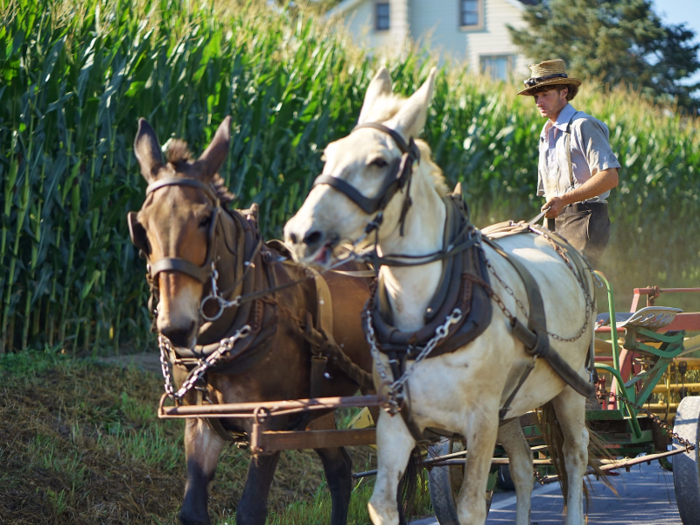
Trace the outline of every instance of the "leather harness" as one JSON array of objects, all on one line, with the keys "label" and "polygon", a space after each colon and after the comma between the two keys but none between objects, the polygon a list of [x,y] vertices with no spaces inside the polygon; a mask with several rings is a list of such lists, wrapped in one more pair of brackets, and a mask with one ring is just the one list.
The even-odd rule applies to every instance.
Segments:
[{"label": "leather harness", "polygon": [[[279,309],[274,301],[265,301],[264,296],[313,278],[316,298],[314,312],[305,311],[303,318],[294,323],[311,350],[310,398],[319,397],[328,357],[351,379],[366,389],[373,389],[374,385],[370,374],[353,363],[334,340],[332,335],[333,321],[331,292],[324,277],[316,270],[304,270],[312,274],[278,287],[276,266],[281,264],[291,271],[297,267],[279,254],[290,256],[280,241],[264,243],[257,225],[257,207],[240,211],[222,207],[214,188],[195,179],[185,178],[168,178],[149,184],[147,194],[165,186],[175,185],[192,187],[201,190],[213,201],[214,207],[207,239],[207,257],[202,267],[177,257],[163,258],[148,265],[148,279],[151,286],[151,301],[157,298],[157,277],[160,272],[171,271],[183,273],[201,282],[206,288],[215,268],[219,246],[222,242],[235,257],[235,274],[240,276],[233,288],[222,293],[232,296],[245,298],[237,306],[234,317],[224,326],[220,323],[205,323],[200,329],[194,349],[174,347],[169,357],[174,366],[186,372],[219,348],[219,341],[233,334],[246,324],[251,327],[250,335],[238,341],[231,351],[212,370],[218,374],[236,375],[244,372],[262,360],[275,346],[269,342],[278,333]],[[146,259],[151,253],[145,230],[137,221],[135,212],[129,212],[128,218],[131,240]],[[222,438],[239,443],[245,440],[244,433],[227,431],[218,418],[209,418],[208,423]],[[305,427],[311,418],[302,417],[294,423],[293,429]],[[204,401],[198,394],[198,403]]]},{"label": "leather harness", "polygon": [[[545,234],[564,250],[581,277],[589,267],[581,255],[560,236],[531,224],[510,222],[492,226],[481,231],[470,225],[467,207],[462,198],[460,189],[444,199],[447,210],[443,251],[421,257],[398,255],[371,258],[376,270],[382,265],[397,266],[416,265],[443,259],[443,272],[437,290],[425,314],[425,326],[416,332],[402,332],[392,325],[392,316],[385,288],[380,278],[367,307],[375,332],[378,349],[389,357],[389,363],[395,382],[404,374],[407,360],[415,357],[451,311],[458,307],[464,313],[462,321],[451,332],[449,337],[439,343],[427,358],[435,357],[461,348],[483,333],[491,321],[493,292],[491,288],[480,241],[487,243],[513,266],[525,286],[530,307],[527,326],[513,316],[512,327],[513,335],[522,341],[529,355],[545,359],[552,368],[567,384],[586,397],[595,397],[595,388],[580,376],[550,345],[543,302],[537,283],[527,268],[515,257],[505,252],[494,239],[509,235],[526,233]],[[393,163],[388,171],[380,193],[373,198],[365,197],[354,187],[342,179],[328,175],[319,176],[313,185],[328,184],[342,193],[367,213],[380,213],[368,226],[367,233],[381,224],[381,213],[398,190],[407,187],[400,219],[402,235],[405,216],[411,204],[409,193],[414,161],[420,160],[412,151],[418,150],[412,137],[408,143],[394,130],[377,123],[365,123],[353,129],[372,128],[384,132],[393,138],[402,152],[400,163]],[[426,440],[410,416],[410,397],[406,383],[405,392],[400,393],[402,403],[401,414],[416,442],[422,442]],[[498,412],[501,422],[506,418],[511,403],[534,367],[534,360],[523,372],[516,386]],[[420,261],[401,262],[402,259],[414,258]],[[588,279],[582,278],[582,282],[588,286]]]}]

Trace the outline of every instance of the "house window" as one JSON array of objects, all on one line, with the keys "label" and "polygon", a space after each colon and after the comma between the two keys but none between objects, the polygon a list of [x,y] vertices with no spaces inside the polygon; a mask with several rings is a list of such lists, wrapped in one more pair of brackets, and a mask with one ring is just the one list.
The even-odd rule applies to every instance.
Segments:
[{"label": "house window", "polygon": [[462,27],[481,27],[481,12],[480,5],[483,0],[460,0],[460,22]]},{"label": "house window", "polygon": [[493,80],[507,80],[511,74],[514,60],[512,55],[493,55],[489,56],[480,56],[480,70],[482,74],[490,75]]},{"label": "house window", "polygon": [[380,31],[383,30],[389,30],[390,26],[390,6],[389,2],[376,2],[376,30]]}]

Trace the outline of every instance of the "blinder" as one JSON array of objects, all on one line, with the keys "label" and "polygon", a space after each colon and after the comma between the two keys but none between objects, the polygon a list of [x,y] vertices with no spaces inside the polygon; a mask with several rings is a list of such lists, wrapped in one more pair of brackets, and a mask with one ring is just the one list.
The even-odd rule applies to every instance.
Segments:
[{"label": "blinder", "polygon": [[146,231],[144,227],[138,222],[137,216],[137,212],[128,212],[127,219],[131,241],[134,246],[147,257],[151,253],[150,245],[148,242]]},{"label": "blinder", "polygon": [[[413,138],[407,143],[398,132],[379,123],[365,123],[354,127],[353,132],[365,128],[375,129],[391,136],[403,154],[401,158],[391,163],[383,184],[377,195],[372,198],[364,196],[361,192],[344,180],[330,175],[321,175],[314,181],[313,186],[324,184],[331,186],[342,193],[366,213],[371,214],[383,211],[395,194],[406,186],[410,187],[414,162],[420,162],[420,152]],[[407,191],[401,213],[401,232],[403,235],[403,223],[411,201]]]}]

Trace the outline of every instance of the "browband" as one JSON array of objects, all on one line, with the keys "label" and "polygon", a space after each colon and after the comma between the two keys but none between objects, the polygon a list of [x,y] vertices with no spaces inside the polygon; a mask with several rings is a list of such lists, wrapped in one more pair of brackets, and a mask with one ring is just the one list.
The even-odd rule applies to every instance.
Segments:
[{"label": "browband", "polygon": [[188,178],[179,178],[173,177],[155,181],[146,187],[146,193],[149,194],[163,187],[176,185],[177,186],[190,186],[202,190],[218,205],[219,198],[216,193],[209,184],[206,184],[196,179]]}]

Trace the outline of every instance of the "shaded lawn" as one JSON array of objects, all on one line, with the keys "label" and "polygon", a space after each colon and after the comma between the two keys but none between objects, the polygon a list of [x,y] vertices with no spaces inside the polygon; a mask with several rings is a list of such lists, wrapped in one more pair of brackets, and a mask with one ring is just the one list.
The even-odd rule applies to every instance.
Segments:
[{"label": "shaded lawn", "polygon": [[[183,443],[184,422],[158,420],[156,406],[162,392],[162,377],[133,368],[102,364],[90,359],[74,359],[42,353],[26,351],[0,357],[0,522],[14,525],[59,524],[175,524],[184,489],[185,475]],[[268,523],[297,524],[327,523],[330,516],[330,505],[320,462],[313,451],[283,453],[271,491]],[[224,449],[211,490],[209,511],[216,524],[235,523],[235,507],[243,488],[250,453],[231,446]],[[353,497],[350,524],[369,524],[366,507],[371,491],[371,481],[357,486]],[[358,447],[350,450],[356,471],[373,468],[371,449]]]}]

